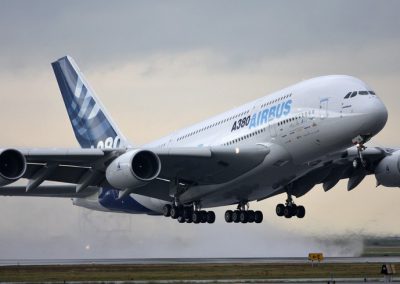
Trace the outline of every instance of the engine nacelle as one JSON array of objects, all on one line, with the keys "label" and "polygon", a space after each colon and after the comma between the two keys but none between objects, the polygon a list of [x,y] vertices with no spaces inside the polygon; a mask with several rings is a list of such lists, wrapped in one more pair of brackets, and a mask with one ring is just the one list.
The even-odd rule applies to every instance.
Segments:
[{"label": "engine nacelle", "polygon": [[386,157],[380,161],[375,170],[375,176],[379,184],[388,187],[400,187],[400,151],[396,151],[391,155]]},{"label": "engine nacelle", "polygon": [[25,157],[18,151],[13,149],[9,149],[1,150],[0,148],[0,186],[4,186],[16,181],[21,178],[24,174],[27,166]]},{"label": "engine nacelle", "polygon": [[132,150],[116,158],[106,169],[106,179],[114,188],[123,190],[129,188],[136,188],[144,185],[156,178],[159,174],[161,170],[161,163],[159,157],[154,153],[148,150]]}]

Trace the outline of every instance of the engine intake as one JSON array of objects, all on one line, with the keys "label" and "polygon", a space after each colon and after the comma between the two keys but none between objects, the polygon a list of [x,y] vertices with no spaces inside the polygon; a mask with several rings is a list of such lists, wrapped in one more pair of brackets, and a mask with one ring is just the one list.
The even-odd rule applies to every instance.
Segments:
[{"label": "engine intake", "polygon": [[156,178],[159,174],[161,170],[161,163],[159,157],[151,151],[147,150],[132,150],[120,156],[109,165],[106,170],[106,178],[110,185],[118,189],[136,188],[144,185]]},{"label": "engine intake", "polygon": [[380,161],[375,170],[375,176],[378,183],[384,186],[389,187],[400,187],[400,151],[396,151],[391,155],[386,157]]},{"label": "engine intake", "polygon": [[26,170],[26,160],[24,156],[19,151],[12,149],[8,149],[4,150],[0,150],[0,187],[11,183],[21,178],[24,174]]}]

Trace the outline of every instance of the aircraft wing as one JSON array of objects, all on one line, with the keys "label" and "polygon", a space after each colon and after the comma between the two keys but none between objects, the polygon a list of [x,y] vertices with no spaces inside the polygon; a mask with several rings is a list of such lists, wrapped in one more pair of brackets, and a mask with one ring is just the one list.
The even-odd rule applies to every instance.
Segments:
[{"label": "aircraft wing", "polygon": [[[124,149],[24,149],[18,150],[26,159],[26,170],[22,177],[28,179],[27,187],[14,187],[8,186],[0,189],[0,195],[79,197],[93,191],[93,187],[110,187],[105,175],[107,167],[113,160],[129,151]],[[261,145],[246,146],[238,148],[222,147],[193,147],[171,148],[160,148],[150,149],[160,158],[161,168],[158,178],[135,190],[136,193],[165,200],[169,200],[170,181],[177,181],[190,185],[201,185],[222,183],[241,175],[259,165],[270,151],[268,146]],[[40,185],[45,181],[53,181],[74,184],[74,186],[64,187],[57,191],[56,187],[45,187]],[[25,195],[22,189],[25,188]]]}]

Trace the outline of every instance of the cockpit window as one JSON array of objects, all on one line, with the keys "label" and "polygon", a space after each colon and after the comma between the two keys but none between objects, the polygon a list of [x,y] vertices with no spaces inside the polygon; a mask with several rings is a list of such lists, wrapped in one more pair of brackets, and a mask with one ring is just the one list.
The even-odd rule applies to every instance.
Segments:
[{"label": "cockpit window", "polygon": [[362,95],[368,95],[368,94],[372,95],[376,95],[374,91],[355,91],[347,93],[345,97],[343,98],[346,99],[347,99],[355,97],[357,94]]},{"label": "cockpit window", "polygon": [[352,92],[349,92],[344,98],[344,99],[348,99],[350,96]]}]

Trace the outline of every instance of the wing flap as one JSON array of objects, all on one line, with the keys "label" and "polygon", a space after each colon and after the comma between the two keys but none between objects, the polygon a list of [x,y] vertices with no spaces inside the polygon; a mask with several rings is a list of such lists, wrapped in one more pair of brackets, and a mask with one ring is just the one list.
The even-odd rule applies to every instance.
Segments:
[{"label": "wing flap", "polygon": [[41,186],[26,192],[26,186],[8,186],[0,188],[0,196],[18,196],[41,197],[50,197],[71,198],[83,198],[92,195],[98,191],[98,187],[88,187],[78,193],[76,191],[75,186],[67,185],[52,186],[46,185]]}]

